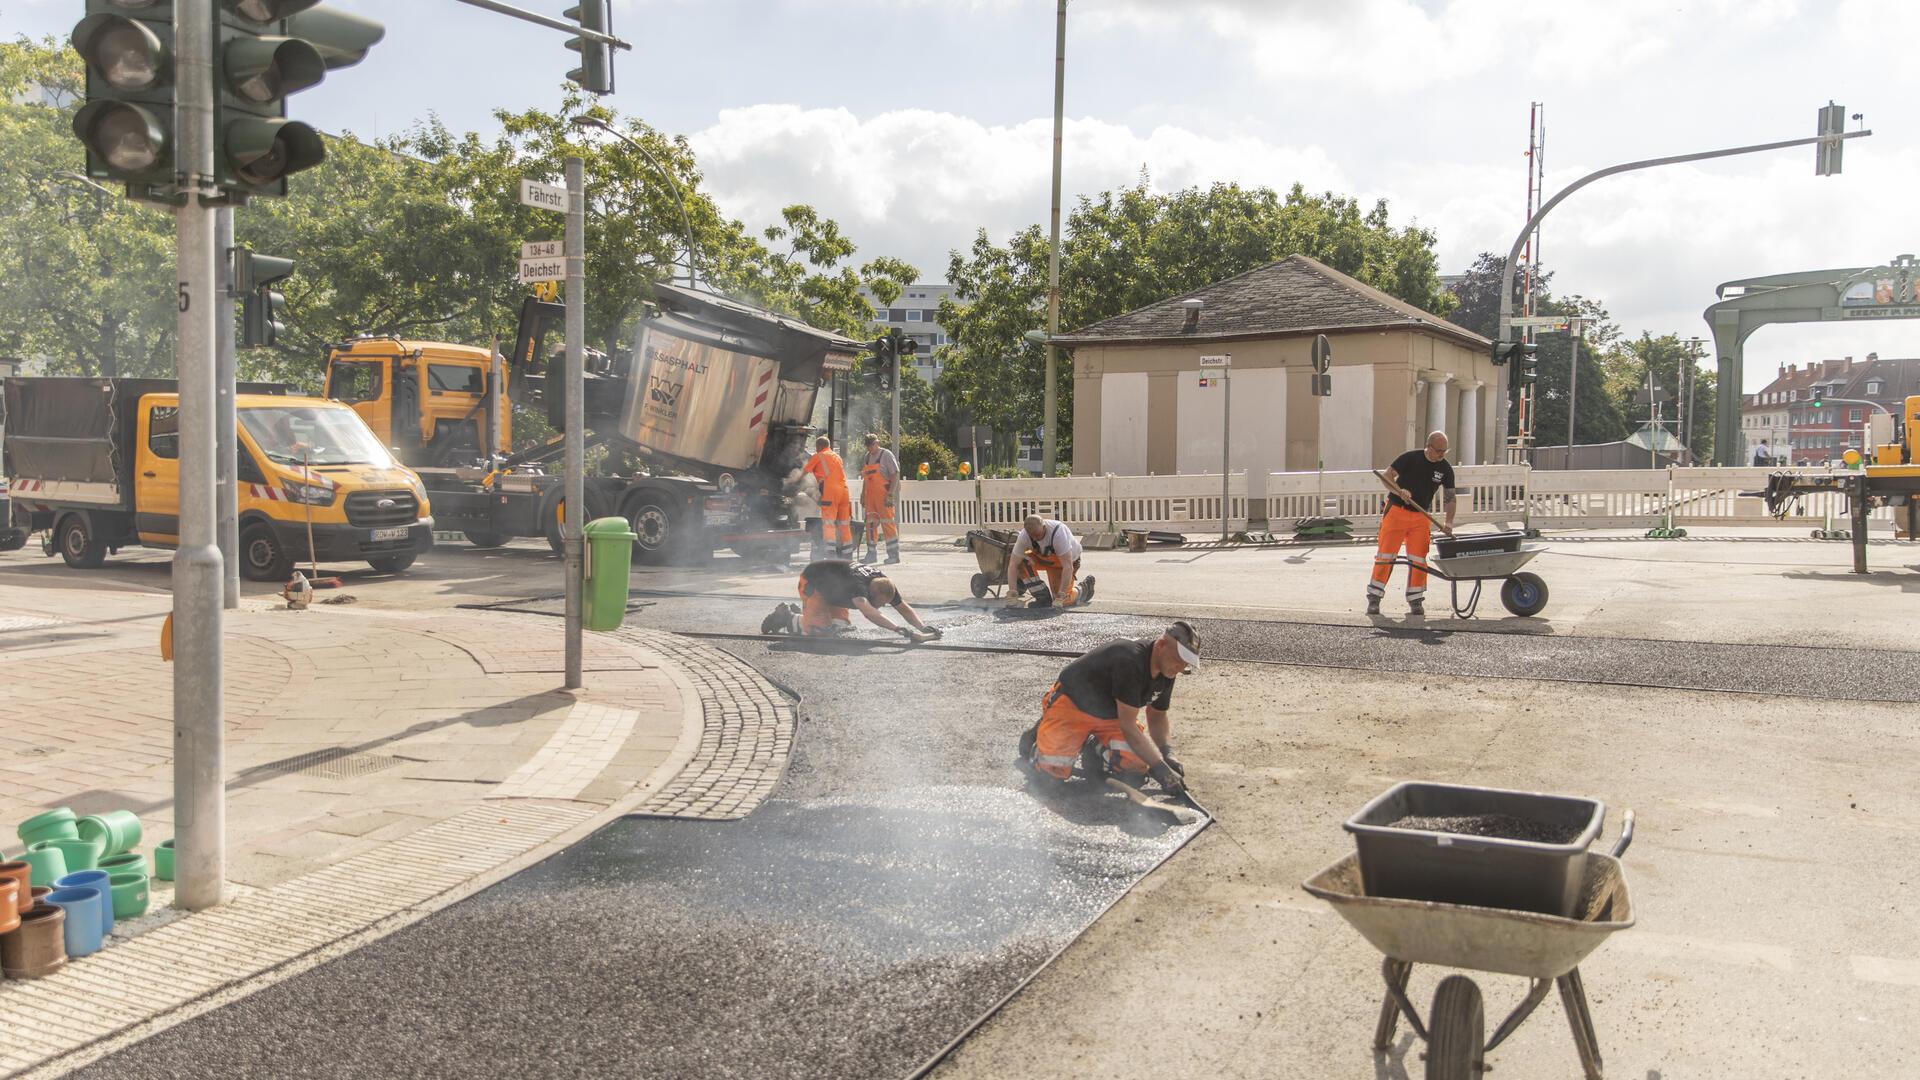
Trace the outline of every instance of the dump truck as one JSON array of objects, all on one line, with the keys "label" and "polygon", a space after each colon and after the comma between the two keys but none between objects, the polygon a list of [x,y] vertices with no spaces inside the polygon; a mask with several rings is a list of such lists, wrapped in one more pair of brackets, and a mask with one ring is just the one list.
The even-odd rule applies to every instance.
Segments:
[{"label": "dump truck", "polygon": [[1823,473],[1771,473],[1764,491],[1742,493],[1762,497],[1771,513],[1782,517],[1800,496],[1821,492],[1839,492],[1848,499],[1854,573],[1867,574],[1867,537],[1869,512],[1878,507],[1895,507],[1896,537],[1912,540],[1920,537],[1920,396],[1905,397],[1891,442],[1871,448],[1869,456],[1863,457],[1857,451],[1847,450],[1847,467]]},{"label": "dump truck", "polygon": [[[625,348],[611,356],[592,350],[586,361],[583,401],[588,448],[605,448],[602,466],[584,479],[586,517],[624,516],[637,536],[634,558],[645,565],[700,561],[726,547],[755,562],[784,563],[807,539],[789,491],[789,478],[806,460],[818,390],[832,373],[850,370],[864,343],[702,290],[661,284],[639,318],[619,336]],[[561,436],[512,453],[510,403],[541,411],[555,430],[564,429],[562,306],[528,297],[510,353],[451,343],[364,336],[329,348],[325,396],[351,408],[419,473],[433,501],[438,529],[461,532],[475,547],[494,547],[516,537],[543,537],[558,552],[564,504],[562,477],[546,469],[565,452]]]},{"label": "dump truck", "polygon": [[[10,477],[16,524],[49,534],[48,549],[74,568],[98,568],[108,555],[132,546],[170,548],[178,545],[179,399],[173,380],[38,377],[5,379],[2,389],[8,421],[0,470]],[[419,477],[397,462],[351,409],[329,400],[292,396],[276,384],[241,384],[237,390],[236,480],[241,574],[253,581],[285,581],[297,563],[363,561],[384,573],[405,570],[433,541],[431,505]]]}]

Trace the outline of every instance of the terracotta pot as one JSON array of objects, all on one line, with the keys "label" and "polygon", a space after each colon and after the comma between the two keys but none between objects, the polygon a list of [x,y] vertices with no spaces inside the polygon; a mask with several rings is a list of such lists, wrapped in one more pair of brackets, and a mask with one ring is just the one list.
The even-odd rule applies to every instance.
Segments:
[{"label": "terracotta pot", "polygon": [[32,868],[29,863],[18,861],[10,862],[0,862],[0,879],[17,879],[18,887],[16,902],[18,910],[22,914],[34,904],[31,877]]},{"label": "terracotta pot", "polygon": [[11,932],[20,926],[19,905],[20,899],[19,895],[20,883],[12,878],[0,878],[0,934]]},{"label": "terracotta pot", "polygon": [[21,925],[15,930],[0,936],[0,971],[9,979],[30,979],[43,977],[58,972],[67,962],[64,939],[65,911],[60,907],[43,902],[36,905],[23,914]]}]

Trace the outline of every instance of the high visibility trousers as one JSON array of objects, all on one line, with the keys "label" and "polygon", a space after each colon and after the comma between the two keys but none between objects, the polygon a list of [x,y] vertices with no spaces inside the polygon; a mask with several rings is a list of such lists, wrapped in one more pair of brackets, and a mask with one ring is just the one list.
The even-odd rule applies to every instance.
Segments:
[{"label": "high visibility trousers", "polygon": [[1077,588],[1074,575],[1078,568],[1078,562],[1069,565],[1059,553],[1044,555],[1029,551],[1023,557],[1018,569],[1020,580],[1025,580],[1035,575],[1040,568],[1045,570],[1050,588],[1058,605],[1066,606],[1073,604],[1077,594]]},{"label": "high visibility trousers", "polygon": [[799,582],[798,591],[802,601],[800,632],[804,635],[822,634],[835,622],[850,624],[850,610],[830,603],[803,578]]},{"label": "high visibility trousers", "polygon": [[1111,769],[1129,773],[1146,773],[1148,764],[1133,753],[1117,717],[1104,719],[1091,716],[1078,708],[1056,682],[1043,697],[1043,711],[1038,727],[1033,758],[1035,767],[1059,779],[1069,779],[1088,735],[1094,736],[1099,743]]},{"label": "high visibility trousers", "polygon": [[1409,600],[1423,599],[1428,576],[1425,567],[1431,539],[1431,524],[1424,514],[1391,504],[1380,525],[1378,546],[1367,594],[1372,598],[1383,597],[1394,566],[1394,559],[1403,546],[1412,565],[1409,569],[1407,596]]},{"label": "high visibility trousers", "polygon": [[870,553],[877,549],[883,537],[887,544],[889,556],[895,558],[899,556],[899,539],[894,500],[888,495],[883,484],[870,480],[868,486],[864,486],[862,496],[865,540]]},{"label": "high visibility trousers", "polygon": [[836,493],[824,495],[821,501],[821,515],[824,542],[843,554],[854,542],[851,524],[851,507],[850,496],[844,488]]}]

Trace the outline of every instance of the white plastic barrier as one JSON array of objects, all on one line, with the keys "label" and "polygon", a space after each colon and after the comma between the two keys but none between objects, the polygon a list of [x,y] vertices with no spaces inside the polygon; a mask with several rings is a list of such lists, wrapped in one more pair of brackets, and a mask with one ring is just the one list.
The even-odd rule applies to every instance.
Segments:
[{"label": "white plastic barrier", "polygon": [[[1268,478],[1268,530],[1281,533],[1292,529],[1303,519],[1319,517],[1342,517],[1368,529],[1377,526],[1387,507],[1387,493],[1380,479],[1370,471],[1337,471],[1308,473],[1273,473]],[[1529,470],[1526,466],[1457,466],[1458,501],[1457,523],[1518,523],[1524,514]]]},{"label": "white plastic barrier", "polygon": [[981,524],[981,503],[977,481],[952,480],[926,481],[907,480],[902,483],[897,509],[897,519],[902,532],[913,534],[955,535],[977,527]]},{"label": "white plastic barrier", "polygon": [[991,479],[980,481],[981,507],[978,519],[982,525],[998,528],[1017,527],[1028,514],[1038,514],[1051,519],[1059,520],[1078,531],[1111,529],[1113,525],[1112,501],[1114,477],[1055,477],[1026,479]]},{"label": "white plastic barrier", "polygon": [[1528,482],[1529,523],[1536,528],[1651,528],[1663,522],[1670,496],[1670,481],[1666,471],[1642,470],[1534,470]]},{"label": "white plastic barrier", "polygon": [[[1135,477],[1112,477],[1112,520],[1117,529],[1140,528],[1196,534],[1189,539],[1200,539],[1207,532],[1218,533],[1221,528],[1223,489],[1221,474]],[[1245,530],[1247,526],[1246,473],[1234,473],[1226,480],[1227,525],[1230,530]]]}]

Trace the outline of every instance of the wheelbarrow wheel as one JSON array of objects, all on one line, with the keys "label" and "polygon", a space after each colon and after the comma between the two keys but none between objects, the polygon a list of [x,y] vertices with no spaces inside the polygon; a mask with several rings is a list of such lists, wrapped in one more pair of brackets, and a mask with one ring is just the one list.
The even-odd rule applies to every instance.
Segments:
[{"label": "wheelbarrow wheel", "polygon": [[977,572],[970,578],[970,591],[976,599],[983,598],[988,594],[989,582],[986,574]]},{"label": "wheelbarrow wheel", "polygon": [[1522,571],[1506,579],[1501,590],[1502,603],[1514,616],[1531,617],[1543,610],[1548,601],[1548,589],[1543,579],[1535,573]]},{"label": "wheelbarrow wheel", "polygon": [[1442,980],[1437,989],[1430,1017],[1425,1080],[1479,1080],[1484,1070],[1484,1009],[1480,989],[1469,977],[1453,974]]}]

